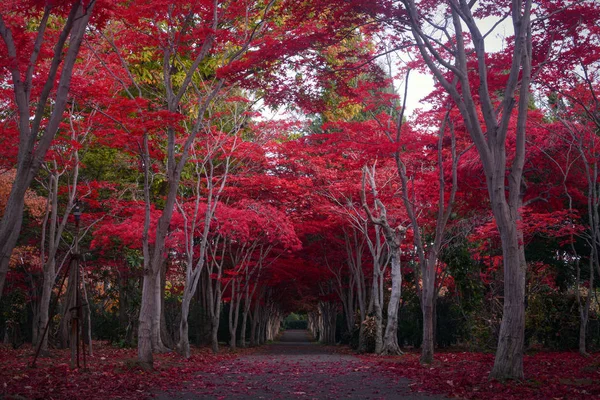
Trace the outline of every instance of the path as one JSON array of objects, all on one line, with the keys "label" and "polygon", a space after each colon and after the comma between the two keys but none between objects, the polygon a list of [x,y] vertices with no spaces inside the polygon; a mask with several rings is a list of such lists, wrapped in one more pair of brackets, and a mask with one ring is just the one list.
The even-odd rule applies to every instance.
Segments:
[{"label": "path", "polygon": [[255,354],[242,356],[234,360],[224,362],[216,367],[215,372],[199,375],[199,382],[206,382],[206,387],[200,389],[196,386],[193,393],[163,393],[156,397],[160,400],[189,399],[335,399],[342,398],[365,399],[411,399],[434,400],[443,398],[410,392],[408,380],[403,378],[396,379],[379,375],[372,364],[366,363],[354,356],[335,353],[326,347],[310,341],[305,330],[287,330],[277,343],[266,345]]}]

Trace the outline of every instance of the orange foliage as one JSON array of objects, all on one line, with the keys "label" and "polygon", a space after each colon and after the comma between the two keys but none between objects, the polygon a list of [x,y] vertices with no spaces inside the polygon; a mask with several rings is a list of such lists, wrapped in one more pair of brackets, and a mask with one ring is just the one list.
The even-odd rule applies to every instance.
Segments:
[{"label": "orange foliage", "polygon": [[[44,217],[46,209],[46,199],[38,195],[31,190],[27,190],[25,197],[25,207],[31,217],[39,221]],[[3,214],[6,207],[12,186],[17,172],[13,169],[0,173],[0,218]]]}]

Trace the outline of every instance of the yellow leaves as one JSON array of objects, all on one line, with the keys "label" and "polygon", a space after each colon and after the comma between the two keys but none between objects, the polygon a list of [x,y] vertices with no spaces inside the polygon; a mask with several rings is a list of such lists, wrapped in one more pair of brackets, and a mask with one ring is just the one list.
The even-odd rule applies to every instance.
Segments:
[{"label": "yellow leaves", "polygon": [[326,121],[334,122],[335,121],[350,121],[362,111],[362,105],[353,103],[349,103],[343,106],[328,108],[328,110],[323,113]]},{"label": "yellow leaves", "polygon": [[41,260],[39,254],[39,249],[35,247],[31,246],[19,246],[14,249],[11,255],[9,264],[10,268],[15,268],[20,265],[26,265],[36,267],[41,267]]}]

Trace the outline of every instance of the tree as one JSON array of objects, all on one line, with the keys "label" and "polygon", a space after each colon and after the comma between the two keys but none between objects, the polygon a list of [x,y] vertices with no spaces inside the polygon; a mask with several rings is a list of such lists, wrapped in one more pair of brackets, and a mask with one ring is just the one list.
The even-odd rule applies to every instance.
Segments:
[{"label": "tree", "polygon": [[[401,255],[402,257],[401,245],[406,233],[406,228],[401,224],[395,227],[391,226],[386,207],[379,197],[377,187],[375,180],[375,166],[370,170],[365,166],[363,170],[361,197],[363,207],[367,213],[371,222],[381,228],[383,233],[389,254],[389,259],[391,266],[391,271],[392,287],[387,311],[388,317],[381,352],[383,354],[400,354],[397,331],[398,327],[398,310],[401,297],[402,280],[401,263]],[[367,190],[367,182],[370,187],[375,205],[375,209],[378,215],[375,217],[368,204],[366,196]]]},{"label": "tree", "polygon": [[[456,105],[479,154],[484,170],[493,213],[501,235],[504,264],[504,311],[494,366],[490,376],[498,379],[515,378],[520,380],[523,376],[523,357],[525,312],[524,305],[526,265],[522,240],[522,232],[519,225],[522,194],[522,178],[525,155],[525,128],[528,112],[532,57],[531,1],[512,0],[510,8],[502,13],[502,18],[511,18],[515,35],[511,48],[511,64],[501,86],[493,86],[489,55],[486,51],[486,35],[478,25],[476,17],[485,14],[485,7],[474,2],[450,0],[442,5],[441,11],[447,16],[442,24],[436,24],[427,16],[427,11],[437,11],[433,4],[411,0],[402,0],[389,11],[396,14],[389,21],[396,21],[408,28],[421,57],[429,69]],[[507,144],[509,124],[514,123],[513,114],[516,106],[516,139],[514,148],[509,148]],[[476,96],[474,86],[475,76],[473,70],[478,72],[478,88]],[[438,36],[433,36],[428,32],[432,28]],[[508,181],[508,190],[504,187]]]},{"label": "tree", "polygon": [[[10,101],[16,108],[16,116],[13,121],[14,129],[18,130],[19,141],[15,180],[0,225],[0,297],[3,289],[11,253],[15,246],[21,229],[25,194],[40,168],[63,119],[63,114],[67,105],[72,75],[82,41],[96,4],[96,0],[85,2],[77,0],[58,5],[51,1],[37,2],[4,2],[0,11],[0,33],[4,44],[0,53],[5,61],[1,64],[2,70],[8,70],[12,80],[11,85],[15,95]],[[34,31],[23,30],[31,9],[37,14],[39,23]],[[64,21],[60,31],[52,32],[56,26],[49,21],[55,17],[59,21]],[[48,40],[49,35],[55,40],[54,45]],[[53,46],[52,57],[48,49]]]}]

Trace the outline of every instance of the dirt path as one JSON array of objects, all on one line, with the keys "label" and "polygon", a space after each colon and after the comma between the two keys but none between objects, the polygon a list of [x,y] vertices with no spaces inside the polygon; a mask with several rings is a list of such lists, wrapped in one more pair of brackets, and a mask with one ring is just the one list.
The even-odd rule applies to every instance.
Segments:
[{"label": "dirt path", "polygon": [[243,356],[231,361],[224,362],[216,367],[213,373],[198,375],[198,382],[189,382],[190,392],[162,393],[156,397],[161,400],[178,399],[287,399],[291,398],[324,399],[353,398],[358,399],[442,399],[442,397],[428,396],[410,392],[408,379],[394,379],[387,376],[380,376],[373,365],[366,364],[356,357],[334,353],[326,347],[309,341],[306,331],[298,330],[287,330],[278,342],[265,346],[255,354]]}]

